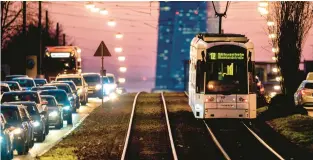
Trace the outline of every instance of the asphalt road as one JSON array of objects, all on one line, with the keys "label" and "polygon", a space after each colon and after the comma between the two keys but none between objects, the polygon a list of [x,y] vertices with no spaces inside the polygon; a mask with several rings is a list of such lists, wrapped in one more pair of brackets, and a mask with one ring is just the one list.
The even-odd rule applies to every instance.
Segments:
[{"label": "asphalt road", "polygon": [[84,106],[81,106],[79,110],[77,110],[77,113],[73,114],[73,125],[67,125],[67,121],[64,121],[64,127],[61,129],[55,129],[51,126],[50,131],[46,138],[44,142],[39,143],[35,143],[35,145],[29,150],[28,155],[20,156],[18,156],[16,150],[14,153],[14,159],[12,160],[31,160],[38,155],[39,155],[49,149],[61,138],[66,134],[70,132],[73,127],[76,124],[83,118],[87,116],[93,109],[102,104],[100,99],[96,99],[90,98],[88,103]]}]

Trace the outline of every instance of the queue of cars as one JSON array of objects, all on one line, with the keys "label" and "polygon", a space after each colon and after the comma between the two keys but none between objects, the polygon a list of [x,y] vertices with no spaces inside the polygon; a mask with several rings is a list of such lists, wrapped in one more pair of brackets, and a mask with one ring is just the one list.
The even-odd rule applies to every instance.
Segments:
[{"label": "queue of cars", "polygon": [[72,113],[75,113],[82,103],[84,106],[88,101],[88,97],[95,97],[102,98],[101,87],[106,95],[111,95],[111,93],[116,91],[118,94],[122,94],[126,92],[126,90],[118,87],[117,89],[114,76],[108,77],[101,79],[100,75],[95,73],[89,73],[87,74],[63,74],[56,77],[55,81],[48,83],[45,79],[39,78],[34,79],[24,75],[11,75],[6,77],[4,81],[0,82],[1,86],[1,103],[0,107],[1,111],[1,159],[13,159],[13,150],[16,150],[19,155],[27,154],[29,149],[34,146],[34,142],[43,142],[48,134],[50,126],[54,126],[57,130],[63,128],[63,121],[67,121],[67,124],[72,124]]}]

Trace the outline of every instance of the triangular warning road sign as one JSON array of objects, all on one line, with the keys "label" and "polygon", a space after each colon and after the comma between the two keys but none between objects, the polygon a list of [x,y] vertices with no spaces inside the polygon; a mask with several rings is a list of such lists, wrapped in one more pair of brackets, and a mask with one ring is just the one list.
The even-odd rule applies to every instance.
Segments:
[{"label": "triangular warning road sign", "polygon": [[111,56],[111,55],[108,49],[104,43],[102,40],[96,51],[94,55],[95,56],[100,56],[101,57],[102,55],[101,50],[101,46],[103,49],[102,48],[103,54],[103,56]]}]

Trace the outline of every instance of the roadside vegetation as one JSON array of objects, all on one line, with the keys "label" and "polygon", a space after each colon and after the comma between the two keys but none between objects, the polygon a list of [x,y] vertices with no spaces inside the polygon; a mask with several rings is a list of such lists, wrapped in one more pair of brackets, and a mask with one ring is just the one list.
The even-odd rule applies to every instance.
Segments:
[{"label": "roadside vegetation", "polygon": [[77,129],[46,153],[38,159],[45,160],[58,160],[64,159],[68,160],[81,159],[118,159],[123,148],[124,140],[127,131],[129,119],[135,94],[122,95],[118,100],[106,102],[103,107],[99,107],[94,110]]}]

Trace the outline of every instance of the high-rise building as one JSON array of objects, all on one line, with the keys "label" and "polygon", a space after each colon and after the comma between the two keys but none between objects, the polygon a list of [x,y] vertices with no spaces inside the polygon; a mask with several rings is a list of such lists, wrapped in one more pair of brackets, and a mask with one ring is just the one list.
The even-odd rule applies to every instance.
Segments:
[{"label": "high-rise building", "polygon": [[[194,1],[186,2],[176,2],[160,2],[159,26],[158,31],[157,65],[156,72],[156,77],[155,90],[166,90],[181,91],[185,89],[185,85],[187,77],[186,73],[186,63],[189,59],[189,55],[190,45],[191,41],[195,35],[201,32],[210,32],[210,26],[217,28],[215,26],[210,24],[212,21],[207,18],[210,16],[208,5],[209,6],[208,2],[192,2]],[[211,15],[215,11],[210,8],[212,10]]]}]

